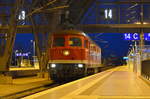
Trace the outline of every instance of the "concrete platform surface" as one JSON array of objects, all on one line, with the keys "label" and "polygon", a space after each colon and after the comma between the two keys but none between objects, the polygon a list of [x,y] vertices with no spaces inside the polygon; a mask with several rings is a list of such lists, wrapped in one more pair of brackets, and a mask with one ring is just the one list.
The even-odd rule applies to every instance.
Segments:
[{"label": "concrete platform surface", "polygon": [[75,81],[59,86],[55,88],[38,93],[27,97],[22,98],[24,99],[150,99],[150,86],[144,81],[138,77],[132,72],[128,70],[128,67],[124,66],[119,66],[121,67],[114,68],[97,74]]},{"label": "concrete platform surface", "polygon": [[31,77],[21,78],[13,79],[13,83],[11,84],[0,84],[0,98],[1,99],[1,97],[2,97],[12,94],[16,93],[30,89],[31,89],[42,86],[48,84],[52,83],[53,82],[45,78],[38,78],[36,75],[35,77]]}]

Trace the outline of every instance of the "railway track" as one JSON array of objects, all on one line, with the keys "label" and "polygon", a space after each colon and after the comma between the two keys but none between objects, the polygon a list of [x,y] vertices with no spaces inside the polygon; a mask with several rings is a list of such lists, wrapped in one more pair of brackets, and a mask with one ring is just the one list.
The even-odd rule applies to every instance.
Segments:
[{"label": "railway track", "polygon": [[[51,84],[47,84],[42,86],[30,89],[15,93],[0,97],[0,99],[19,99],[23,97],[37,93],[48,89],[56,87],[65,83],[69,82],[71,81],[65,81],[63,82],[56,82]],[[112,68],[114,67],[106,67],[108,68],[104,67],[103,66],[102,71],[104,71],[108,69]]]},{"label": "railway track", "polygon": [[37,93],[48,89],[53,88],[62,84],[57,83],[51,83],[53,84],[49,84],[38,87],[26,90],[19,92],[11,94],[4,96],[0,97],[0,99],[19,99],[23,97]]}]

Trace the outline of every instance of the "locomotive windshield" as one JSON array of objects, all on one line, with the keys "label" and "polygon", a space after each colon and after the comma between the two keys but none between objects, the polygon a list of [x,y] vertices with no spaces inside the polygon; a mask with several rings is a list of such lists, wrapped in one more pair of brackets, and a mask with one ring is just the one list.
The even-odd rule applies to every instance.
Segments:
[{"label": "locomotive windshield", "polygon": [[54,38],[54,41],[53,46],[58,46],[56,47],[60,46],[64,46],[65,44],[65,38],[61,37],[57,37],[59,38]]},{"label": "locomotive windshield", "polygon": [[69,45],[72,46],[82,46],[82,43],[80,38],[75,37],[71,37],[69,41]]}]

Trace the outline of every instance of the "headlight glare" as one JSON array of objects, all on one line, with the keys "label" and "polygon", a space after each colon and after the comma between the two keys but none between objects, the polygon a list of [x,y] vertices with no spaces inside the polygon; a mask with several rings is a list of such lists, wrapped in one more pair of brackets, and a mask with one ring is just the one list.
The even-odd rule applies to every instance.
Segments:
[{"label": "headlight glare", "polygon": [[51,64],[51,68],[55,68],[56,66],[56,64]]},{"label": "headlight glare", "polygon": [[63,53],[66,57],[67,56],[71,53],[67,50],[64,50]]},{"label": "headlight glare", "polygon": [[83,68],[83,64],[78,64],[79,69],[80,68]]}]

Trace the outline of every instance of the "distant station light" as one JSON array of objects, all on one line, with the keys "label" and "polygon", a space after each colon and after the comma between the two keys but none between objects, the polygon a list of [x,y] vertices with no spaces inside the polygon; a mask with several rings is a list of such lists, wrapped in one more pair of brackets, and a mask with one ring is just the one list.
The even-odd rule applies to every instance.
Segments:
[{"label": "distant station light", "polygon": [[127,57],[123,57],[124,60],[128,60],[130,58]]},{"label": "distant station light", "polygon": [[29,53],[16,53],[16,56],[29,56]]},{"label": "distant station light", "polygon": [[25,20],[25,17],[26,13],[23,9],[19,14],[18,19],[21,20]]},{"label": "distant station light", "polygon": [[105,19],[112,19],[112,9],[105,9],[104,11],[105,15]]},{"label": "distant station light", "polygon": [[[142,24],[141,22],[136,22],[133,24]],[[143,24],[148,24],[150,23],[147,22],[143,22]]]}]

